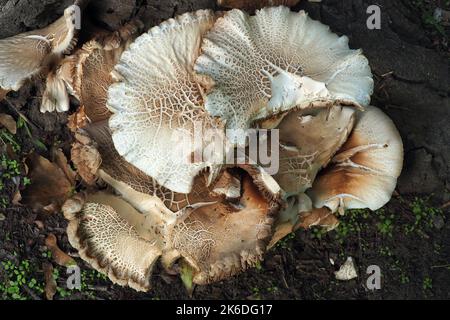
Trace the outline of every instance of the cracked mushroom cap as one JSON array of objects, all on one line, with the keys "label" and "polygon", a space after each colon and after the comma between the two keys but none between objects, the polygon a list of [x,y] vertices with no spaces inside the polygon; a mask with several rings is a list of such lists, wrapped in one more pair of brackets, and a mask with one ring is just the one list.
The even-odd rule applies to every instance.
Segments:
[{"label": "cracked mushroom cap", "polygon": [[64,215],[69,221],[67,232],[70,244],[79,251],[80,257],[101,273],[105,274],[115,283],[123,286],[127,285],[138,291],[148,291],[150,287],[149,279],[154,265],[162,253],[158,242],[159,238],[149,229],[144,227],[146,217],[121,198],[107,193],[98,192],[89,196],[85,199],[77,197],[66,202],[63,208]]},{"label": "cracked mushroom cap", "polygon": [[[92,140],[79,138],[90,151],[79,155],[74,161],[77,166],[89,166],[94,174],[109,185],[119,194],[118,198],[132,206],[134,210],[146,216],[145,226],[154,234],[152,243],[157,243],[162,255],[162,263],[166,269],[173,270],[180,259],[188,263],[194,273],[193,283],[204,284],[221,280],[244,270],[260,261],[272,236],[272,228],[273,222],[281,206],[280,188],[273,178],[257,167],[247,166],[223,169],[216,180],[208,187],[208,173],[203,173],[196,177],[193,190],[190,194],[177,194],[160,186],[150,177],[128,163],[115,151],[107,124],[95,123],[85,129]],[[90,220],[81,217],[97,214],[94,210],[98,203],[92,202],[88,206],[78,202],[69,201],[65,206],[66,217],[71,220],[69,236],[75,248],[79,248],[77,235],[84,234],[90,239],[104,240],[96,235],[97,231],[88,225]],[[116,271],[111,275],[110,269],[100,268],[98,260],[105,261],[103,251],[89,257],[80,255],[98,270],[108,274],[113,281],[126,284],[123,279],[118,282],[116,274],[129,275],[135,273],[124,270]],[[146,233],[140,230],[134,241],[141,246],[142,239]],[[90,243],[84,250],[95,252],[88,247],[105,248],[103,244]],[[96,152],[102,159],[101,164],[94,160],[94,165],[89,165],[95,157],[90,156]],[[137,288],[148,288],[148,282],[141,282]],[[136,223],[130,223],[129,230],[133,226],[137,231]],[[140,265],[139,270],[151,270]],[[109,239],[122,239],[115,235]],[[82,212],[74,216],[73,211]],[[115,232],[112,228],[108,228],[108,232]],[[115,252],[114,256],[124,255]],[[117,269],[111,261],[113,270]],[[153,232],[156,225],[158,232]]]},{"label": "cracked mushroom cap", "polygon": [[330,164],[316,179],[309,193],[316,208],[327,207],[334,212],[339,211],[342,215],[346,209],[367,208],[377,210],[386,204],[390,199],[395,188],[397,180],[401,172],[403,163],[403,145],[399,133],[391,119],[376,107],[366,107],[366,112],[358,113],[355,126],[349,138],[333,159]]},{"label": "cracked mushroom cap", "polygon": [[[254,121],[264,119],[295,107],[302,108],[321,106],[330,102],[359,106],[368,104],[373,90],[373,81],[371,71],[367,60],[359,50],[349,50],[347,36],[339,37],[330,31],[329,27],[308,17],[305,12],[292,12],[286,7],[271,7],[257,11],[255,16],[251,16],[237,9],[230,11],[217,21],[211,30],[205,37],[202,47],[202,54],[197,60],[195,69],[198,73],[212,78],[215,85],[207,97],[205,106],[208,112],[225,120],[229,129],[246,129],[252,126]],[[245,143],[242,139],[232,140],[241,145]]]},{"label": "cracked mushroom cap", "polygon": [[[176,226],[174,235],[172,239],[172,246],[179,252],[181,257],[193,267],[194,271],[193,282],[197,284],[206,284],[222,280],[237,274],[249,268],[254,266],[262,260],[268,244],[273,234],[272,228],[274,219],[280,208],[278,195],[279,189],[274,181],[266,174],[253,167],[244,167],[240,169],[233,169],[229,172],[240,180],[241,194],[240,198],[235,200],[224,200],[192,208],[188,208],[189,214],[185,220]],[[214,200],[213,196],[209,201]]]},{"label": "cracked mushroom cap", "polygon": [[98,271],[108,275],[113,282],[122,285],[128,285],[139,291],[146,291],[150,288],[149,277],[156,261],[160,256],[165,269],[174,269],[174,265],[181,260],[189,264],[194,273],[193,282],[197,284],[206,284],[227,278],[256,265],[262,258],[272,234],[273,217],[279,209],[279,199],[272,189],[265,187],[261,189],[265,181],[270,178],[254,168],[247,171],[239,168],[226,172],[240,178],[241,197],[230,202],[225,196],[216,194],[206,187],[207,176],[198,177],[197,192],[206,193],[208,197],[202,197],[202,202],[193,203],[178,212],[169,211],[158,198],[139,193],[102,173],[101,177],[116,189],[122,196],[100,193],[89,195],[85,201],[78,196],[66,202],[63,208],[65,216],[70,222],[68,228],[69,241],[79,252],[81,257],[92,265]]},{"label": "cracked mushroom cap", "polygon": [[287,197],[303,193],[312,186],[318,172],[328,164],[331,159],[346,141],[349,136],[354,124],[355,109],[347,107],[334,106],[330,108],[323,108],[306,113],[300,110],[291,111],[286,115],[278,126],[280,140],[279,157],[280,168],[278,172],[274,177],[280,186],[286,193]]},{"label": "cracked mushroom cap", "polygon": [[[203,170],[214,165],[212,159],[203,159],[203,161],[192,161],[191,154],[197,150],[198,134],[199,130],[216,129],[220,133],[224,127],[218,120],[211,118],[204,109],[204,94],[206,83],[194,73],[193,67],[199,53],[202,38],[205,32],[211,28],[216,19],[213,12],[202,10],[194,13],[188,13],[165,22],[140,37],[124,52],[113,74],[120,81],[109,88],[108,108],[114,113],[109,122],[116,149],[126,160],[153,178],[161,185],[176,192],[187,193],[191,191],[194,178]],[[181,139],[189,139],[188,143]],[[203,141],[206,145],[209,141]]]},{"label": "cracked mushroom cap", "polygon": [[47,63],[52,59],[52,55],[60,55],[72,49],[76,43],[75,32],[75,16],[78,11],[78,6],[70,6],[65,11],[63,16],[52,24],[45,28],[20,34],[12,37],[0,40],[0,88],[7,91],[18,91],[25,81],[38,74],[45,68]]}]

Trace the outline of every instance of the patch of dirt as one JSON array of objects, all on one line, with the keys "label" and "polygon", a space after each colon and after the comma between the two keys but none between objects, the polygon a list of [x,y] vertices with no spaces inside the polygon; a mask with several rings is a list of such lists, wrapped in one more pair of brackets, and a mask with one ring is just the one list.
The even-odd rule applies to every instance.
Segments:
[{"label": "patch of dirt", "polygon": [[[325,235],[317,230],[299,232],[270,252],[261,266],[224,282],[195,288],[193,299],[407,299],[450,298],[450,236],[449,207],[435,210],[450,200],[450,121],[448,58],[448,26],[443,32],[427,19],[436,6],[449,10],[443,1],[419,0],[378,0],[382,15],[382,30],[370,30],[366,27],[368,0],[324,0],[320,3],[310,3],[304,0],[295,9],[305,9],[312,17],[329,25],[334,32],[349,35],[351,48],[362,48],[369,60],[376,79],[376,88],[372,103],[381,108],[394,120],[404,140],[406,154],[404,171],[399,181],[398,194],[383,211],[372,213],[361,211],[349,213],[337,230]],[[26,169],[22,162],[33,149],[49,159],[51,147],[62,148],[67,155],[73,139],[66,127],[67,114],[49,114],[42,116],[38,110],[42,90],[38,84],[26,86],[19,92],[10,94],[7,102],[0,103],[0,112],[10,114],[16,119],[27,119],[28,125],[20,127],[14,139],[20,150],[11,150],[0,143],[2,154],[18,162],[20,172],[12,179],[4,179],[0,192],[0,261],[18,266],[25,260],[32,266],[25,272],[26,284],[19,289],[19,297],[33,299],[44,298],[41,288],[31,288],[28,282],[34,279],[40,284],[44,282],[43,263],[52,261],[44,242],[49,233],[56,234],[61,250],[77,255],[68,243],[65,232],[66,222],[61,214],[46,215],[33,213],[30,209],[12,204],[16,190],[25,188]],[[98,26],[113,29],[133,17],[140,17],[148,28],[175,15],[202,8],[218,9],[214,0],[128,0],[120,1],[109,0],[93,3],[88,10],[88,14]],[[82,291],[65,291],[65,269],[54,266],[59,273],[57,299],[180,299],[189,298],[179,279],[165,274],[159,269],[154,272],[152,292],[144,294],[112,285],[77,258],[83,273]],[[59,16],[70,1],[0,0],[0,38],[44,26]],[[358,268],[358,278],[347,282],[340,282],[334,279],[334,271],[351,255]],[[373,291],[366,290],[366,270],[369,265],[379,265],[382,273],[382,289]],[[4,266],[0,265],[0,298],[12,298],[12,293],[5,294],[4,286],[11,278]],[[71,112],[77,107],[74,102]]]}]

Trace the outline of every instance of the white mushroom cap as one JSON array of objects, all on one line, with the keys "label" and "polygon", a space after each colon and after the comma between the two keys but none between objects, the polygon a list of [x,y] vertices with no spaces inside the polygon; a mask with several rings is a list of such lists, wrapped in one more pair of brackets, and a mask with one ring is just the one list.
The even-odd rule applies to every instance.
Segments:
[{"label": "white mushroom cap", "polygon": [[161,185],[176,192],[189,193],[192,188],[194,177],[205,168],[213,166],[208,158],[201,162],[192,163],[191,158],[192,153],[196,150],[196,145],[190,145],[187,153],[185,143],[179,138],[189,138],[193,141],[196,129],[223,128],[220,122],[210,117],[204,109],[203,96],[204,88],[199,78],[195,76],[193,69],[194,63],[200,51],[200,46],[203,34],[214,24],[215,16],[211,10],[185,14],[175,19],[171,19],[152,29],[147,33],[139,37],[122,56],[113,75],[121,81],[111,86],[109,90],[108,106],[113,113],[109,123],[116,149],[127,161],[155,179]]},{"label": "white mushroom cap", "polygon": [[[216,85],[206,98],[206,109],[213,115],[227,121],[227,127],[233,129],[248,129],[255,120],[265,119],[294,107],[305,108],[330,102],[357,105],[368,105],[373,88],[373,80],[367,59],[362,55],[360,50],[349,50],[347,36],[339,37],[330,31],[328,27],[317,21],[310,19],[305,12],[295,13],[284,7],[272,7],[257,11],[256,16],[250,16],[239,10],[232,10],[219,19],[205,38],[202,48],[203,54],[198,58],[195,69],[198,73],[210,76]],[[245,142],[234,139],[239,145]]]},{"label": "white mushroom cap", "polygon": [[70,6],[64,11],[64,16],[46,28],[21,34],[8,38],[0,40],[0,88],[6,90],[11,90],[18,91],[25,81],[39,73],[46,64],[52,54],[59,55],[73,48],[75,44],[75,33],[74,16],[77,11],[76,6]]},{"label": "white mushroom cap", "polygon": [[[137,192],[144,194],[155,196],[162,200],[167,207],[175,212],[180,210],[190,204],[190,202],[186,194],[177,194],[161,186],[153,179],[137,168],[125,161],[125,159],[119,155],[114,146],[109,128],[106,121],[88,125],[85,129],[89,136],[95,143],[91,141],[83,145],[80,141],[76,146],[75,150],[91,150],[91,152],[85,152],[76,156],[72,160],[76,164],[78,172],[89,171],[94,171],[95,176],[99,175],[98,169],[100,169],[110,176],[114,180],[123,182]],[[95,156],[97,153],[101,159],[101,165],[96,165],[98,161]],[[93,166],[88,164],[93,162]],[[89,176],[86,179],[91,180]]]},{"label": "white mushroom cap", "polygon": [[358,114],[354,130],[348,140],[333,159],[329,167],[319,175],[309,193],[313,201],[315,207],[320,208],[326,206],[334,212],[338,210],[343,213],[345,209],[366,208],[377,210],[386,204],[390,199],[395,188],[397,180],[401,172],[403,163],[403,146],[401,138],[393,122],[380,110],[374,107],[367,107],[366,111]]}]

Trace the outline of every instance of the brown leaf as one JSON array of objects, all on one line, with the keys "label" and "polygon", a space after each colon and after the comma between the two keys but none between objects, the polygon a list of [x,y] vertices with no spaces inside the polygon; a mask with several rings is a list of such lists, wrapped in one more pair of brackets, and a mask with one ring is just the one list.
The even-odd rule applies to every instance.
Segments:
[{"label": "brown leaf", "polygon": [[47,300],[53,300],[53,298],[56,293],[57,289],[57,285],[56,281],[53,276],[53,266],[51,263],[45,262],[43,263],[43,267],[45,282],[45,296]]},{"label": "brown leaf", "polygon": [[55,235],[53,234],[49,234],[45,240],[45,244],[52,254],[52,257],[55,263],[61,266],[66,267],[73,265],[77,265],[76,264],[75,260],[60,249],[57,243],[57,239]]},{"label": "brown leaf", "polygon": [[0,114],[0,126],[2,126],[6,128],[11,134],[15,135],[17,132],[17,127],[16,122],[12,116],[5,114]]},{"label": "brown leaf", "polygon": [[21,203],[22,198],[21,194],[19,190],[17,190],[14,195],[12,200],[12,204],[16,206],[20,206],[21,205],[20,201]]},{"label": "brown leaf", "polygon": [[28,158],[26,162],[30,171],[28,176],[31,180],[31,185],[26,188],[22,193],[23,198],[22,203],[29,206],[36,211],[41,211],[45,207],[53,205],[58,210],[69,197],[75,185],[68,179],[64,173],[64,171],[55,164],[44,158],[36,153],[32,153]]},{"label": "brown leaf", "polygon": [[77,175],[75,171],[70,166],[66,157],[62,151],[61,149],[53,149],[52,152],[52,159],[55,164],[63,171],[66,177],[72,185],[76,185],[76,177]]},{"label": "brown leaf", "polygon": [[1,101],[5,98],[9,91],[4,90],[0,88],[0,101]]},{"label": "brown leaf", "polygon": [[85,107],[81,106],[78,111],[70,116],[69,117],[68,127],[72,132],[76,132],[79,129],[85,127],[88,123],[88,118],[85,112]]},{"label": "brown leaf", "polygon": [[218,5],[227,8],[231,8],[242,9],[250,11],[254,11],[254,10],[269,6],[277,6],[281,5],[290,6],[294,6],[298,4],[301,0],[218,0]]},{"label": "brown leaf", "polygon": [[339,225],[339,221],[333,213],[327,208],[321,208],[319,209],[315,209],[312,211],[301,215],[298,223],[294,229],[296,230],[300,228],[308,229],[314,226],[319,226],[324,228],[328,231],[335,229]]},{"label": "brown leaf", "polygon": [[71,159],[77,169],[78,173],[83,180],[85,182],[89,185],[93,185],[96,183],[97,177],[96,175],[102,161],[101,157],[99,153],[96,149],[91,146],[91,141],[82,135],[78,134],[77,133],[76,138],[78,142],[74,143],[71,150]]}]

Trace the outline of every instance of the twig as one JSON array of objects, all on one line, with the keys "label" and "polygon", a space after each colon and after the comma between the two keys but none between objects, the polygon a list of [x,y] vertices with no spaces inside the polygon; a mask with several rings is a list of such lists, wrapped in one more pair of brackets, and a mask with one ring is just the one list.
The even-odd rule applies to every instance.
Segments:
[{"label": "twig", "polygon": [[24,120],[27,124],[36,129],[41,130],[42,130],[41,128],[32,122],[21,112],[8,100],[10,99],[5,98],[4,100],[14,112]]},{"label": "twig", "polygon": [[450,266],[450,264],[446,264],[448,265],[441,265],[431,266],[432,269],[437,268],[449,268]]},{"label": "twig", "polygon": [[22,285],[24,286],[22,287],[24,290],[25,291],[35,300],[42,300],[42,298],[41,298],[33,291],[26,285]]},{"label": "twig", "polygon": [[450,201],[446,202],[448,203],[443,204],[440,208],[441,209],[447,209],[445,208],[450,207]]}]

